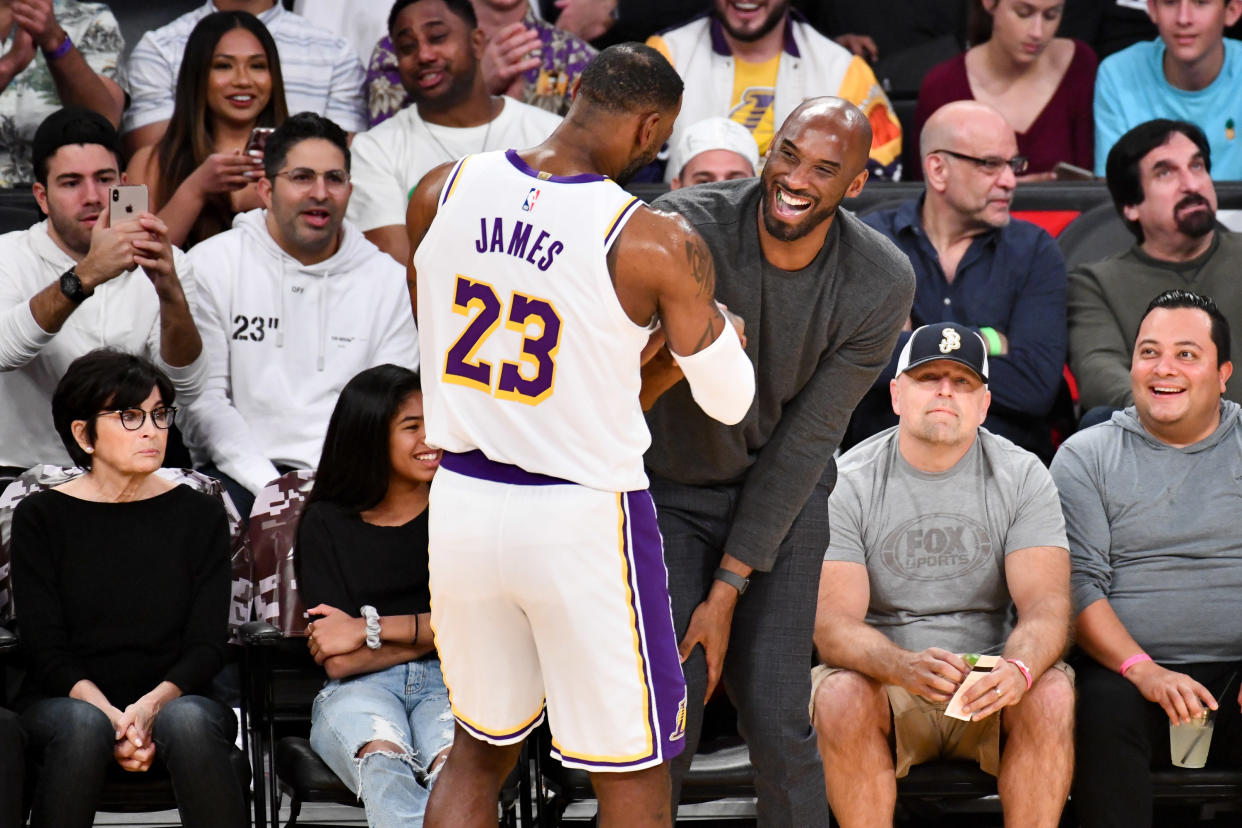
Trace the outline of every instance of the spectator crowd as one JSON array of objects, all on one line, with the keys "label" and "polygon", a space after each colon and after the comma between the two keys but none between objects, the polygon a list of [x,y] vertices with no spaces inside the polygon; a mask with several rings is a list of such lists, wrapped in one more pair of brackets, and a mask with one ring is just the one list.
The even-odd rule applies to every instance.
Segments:
[{"label": "spectator crowd", "polygon": [[[244,522],[263,489],[292,470],[319,470],[298,544],[298,580],[313,618],[308,645],[326,672],[311,743],[365,803],[371,824],[418,824],[453,737],[429,614],[427,502],[441,452],[424,441],[422,391],[443,380],[420,353],[411,198],[425,177],[468,156],[533,147],[581,114],[574,98],[585,69],[616,39],[646,41],[683,79],[681,108],[658,155],[628,170],[706,237],[720,280],[715,297],[741,316],[759,391],[749,418],[734,427],[703,421],[675,365],[641,399],[652,441],[645,459],[666,548],[694,558],[668,564],[675,623],[682,633],[721,582],[737,613],[727,656],[683,659],[692,696],[724,678],[758,771],[760,825],[819,819],[825,805],[845,828],[891,823],[897,783],[914,764],[952,755],[995,775],[1006,815],[1053,827],[1071,794],[1084,827],[1153,825],[1149,768],[1170,764],[1170,727],[1215,722],[1208,765],[1242,767],[1242,535],[1232,522],[1242,501],[1242,385],[1232,381],[1230,330],[1242,330],[1242,235],[1222,224],[1216,185],[1242,176],[1242,0],[962,0],[935,14],[920,1],[792,3],[788,0],[395,0],[393,4],[211,0],[156,21],[130,49],[107,2],[0,0],[0,188],[33,195],[43,220],[0,236],[0,480],[37,488],[5,521],[15,614],[32,655],[22,688],[0,708],[0,766],[27,769],[0,783],[0,825],[89,825],[109,762],[138,773],[158,764],[172,772],[185,825],[246,824],[227,762],[233,724],[210,681],[227,661],[227,530],[218,504],[159,475],[160,464],[192,467],[203,486],[217,480]],[[1014,216],[1015,193],[1057,181],[1099,179],[1133,245],[1068,266],[1053,228]],[[827,97],[843,110],[858,163],[807,163],[818,136],[804,102]],[[767,197],[814,223],[847,214],[810,247],[774,231]],[[919,195],[854,214],[837,210],[842,198],[900,181],[922,181]],[[131,573],[142,572],[148,602],[124,623],[99,623]],[[690,700],[688,745],[698,740],[703,700]],[[805,275],[823,271],[860,297],[844,296]],[[720,557],[741,562],[754,580],[717,569]],[[776,624],[792,606],[806,609],[801,624]],[[454,312],[481,315],[476,299],[457,299]],[[183,758],[194,749],[207,758],[201,774]],[[517,246],[483,229],[482,244]],[[842,387],[862,399],[840,412]]]}]

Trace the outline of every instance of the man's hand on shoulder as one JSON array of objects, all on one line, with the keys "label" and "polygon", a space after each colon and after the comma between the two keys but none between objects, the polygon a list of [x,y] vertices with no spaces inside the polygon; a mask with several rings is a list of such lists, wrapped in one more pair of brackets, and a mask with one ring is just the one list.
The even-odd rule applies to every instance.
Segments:
[{"label": "man's hand on shoulder", "polygon": [[932,647],[920,652],[908,652],[898,669],[897,684],[914,694],[930,701],[941,702],[949,700],[970,671],[970,667],[959,655],[940,648]]},{"label": "man's hand on shoulder", "polygon": [[1217,709],[1218,705],[1212,694],[1201,684],[1188,675],[1164,668],[1152,661],[1144,661],[1133,665],[1127,670],[1125,675],[1148,701],[1159,704],[1173,724],[1188,723],[1191,718],[1201,714],[1205,708]]}]

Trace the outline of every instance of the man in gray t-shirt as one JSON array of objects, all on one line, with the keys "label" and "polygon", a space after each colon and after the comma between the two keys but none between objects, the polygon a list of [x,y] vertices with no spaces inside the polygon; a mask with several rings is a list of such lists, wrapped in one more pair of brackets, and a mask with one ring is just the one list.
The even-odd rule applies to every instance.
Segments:
[{"label": "man in gray t-shirt", "polygon": [[[1068,546],[1057,493],[1049,474],[1034,455],[981,428],[990,400],[986,346],[976,332],[951,322],[917,328],[902,351],[890,390],[899,425],[865,441],[839,459],[839,481],[828,502],[832,535],[821,572],[814,642],[822,664],[813,671],[812,707],[831,810],[846,825],[891,821],[897,781],[914,764],[944,756],[975,760],[997,779],[1007,823],[1021,813],[1024,824],[1056,826],[1069,790],[1072,765],[1073,674],[1058,660],[1065,646],[1070,614]],[[986,653],[973,675],[964,653]],[[950,717],[960,703],[964,719]]]}]

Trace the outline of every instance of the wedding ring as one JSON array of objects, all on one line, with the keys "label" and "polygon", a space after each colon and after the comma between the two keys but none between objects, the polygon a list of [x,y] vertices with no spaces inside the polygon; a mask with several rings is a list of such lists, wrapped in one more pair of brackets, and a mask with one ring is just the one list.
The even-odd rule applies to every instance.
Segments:
[{"label": "wedding ring", "polygon": [[995,687],[994,689],[998,698],[1002,696],[1002,692],[1000,688],[999,687]]}]

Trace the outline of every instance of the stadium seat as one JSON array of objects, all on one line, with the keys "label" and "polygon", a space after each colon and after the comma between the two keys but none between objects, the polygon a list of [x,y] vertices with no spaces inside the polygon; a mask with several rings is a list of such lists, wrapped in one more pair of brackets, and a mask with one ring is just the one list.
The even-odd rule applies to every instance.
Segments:
[{"label": "stadium seat", "polygon": [[256,796],[256,826],[263,826],[269,814],[272,827],[277,828],[282,793],[290,798],[289,826],[295,825],[303,802],[325,802],[357,806],[357,798],[326,764],[313,753],[307,739],[311,705],[325,678],[321,668],[313,662],[306,645],[306,620],[296,586],[292,559],[298,521],[314,479],[313,470],[290,471],[268,485],[257,495],[247,531],[254,562],[253,576],[256,620],[242,626],[244,707],[252,764],[262,769],[270,787]]},{"label": "stadium seat", "polygon": [[1067,225],[1056,239],[1064,258],[1067,270],[1084,263],[1100,260],[1128,249],[1135,243],[1135,239],[1122,221],[1111,203],[1104,203],[1084,212]]},{"label": "stadium seat", "polygon": [[[28,495],[66,482],[84,473],[82,469],[45,465],[32,468],[8,484],[0,494],[0,624],[0,658],[17,673],[21,670],[20,631],[10,585],[10,549],[12,514],[18,503]],[[230,629],[235,633],[240,623],[249,617],[251,598],[250,560],[239,516],[219,482],[194,470],[162,468],[155,473],[175,483],[182,483],[222,500],[229,521],[233,570],[233,599],[231,607]],[[171,810],[177,806],[170,776],[158,766],[143,774],[128,773],[117,766],[110,769],[97,809],[104,812],[131,813]],[[248,793],[251,781],[251,767],[244,751],[236,751],[232,756],[234,770]],[[0,676],[0,703],[6,702],[4,690],[19,683],[10,676]]]}]

